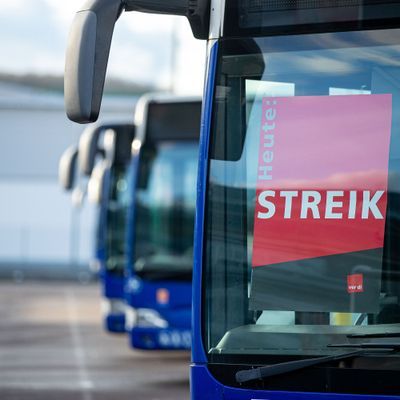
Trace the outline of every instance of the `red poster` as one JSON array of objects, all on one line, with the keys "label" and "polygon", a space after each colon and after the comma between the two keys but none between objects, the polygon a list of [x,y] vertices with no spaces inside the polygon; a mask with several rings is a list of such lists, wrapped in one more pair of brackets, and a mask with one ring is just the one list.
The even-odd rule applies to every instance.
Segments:
[{"label": "red poster", "polygon": [[[319,96],[275,98],[264,98],[262,104],[262,115],[257,177],[252,266],[256,267],[305,259],[355,252],[383,247],[387,197],[388,163],[391,126],[392,95],[378,95]],[[349,287],[358,287],[356,282],[350,282]]]}]

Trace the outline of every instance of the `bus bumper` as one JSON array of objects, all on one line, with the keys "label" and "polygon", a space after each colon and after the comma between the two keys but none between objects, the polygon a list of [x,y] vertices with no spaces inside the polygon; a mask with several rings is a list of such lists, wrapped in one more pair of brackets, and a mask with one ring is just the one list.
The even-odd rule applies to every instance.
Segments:
[{"label": "bus bumper", "polygon": [[128,333],[131,347],[138,349],[149,350],[189,350],[191,347],[191,331],[186,329],[161,328],[141,327],[133,327]]},{"label": "bus bumper", "polygon": [[107,332],[114,333],[125,333],[125,305],[123,301],[119,299],[110,299],[104,298],[102,304],[103,318],[103,322],[104,328]]},{"label": "bus bumper", "polygon": [[245,389],[226,386],[219,382],[213,377],[208,369],[206,364],[192,364],[190,374],[191,400],[282,400],[371,400],[399,400],[400,396],[361,395],[317,393],[307,392],[296,392],[274,391]]}]

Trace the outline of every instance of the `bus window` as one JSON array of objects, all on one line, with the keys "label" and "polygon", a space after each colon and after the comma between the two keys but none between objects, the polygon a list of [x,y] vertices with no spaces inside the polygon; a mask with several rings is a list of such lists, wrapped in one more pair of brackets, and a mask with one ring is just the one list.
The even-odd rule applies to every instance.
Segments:
[{"label": "bus window", "polygon": [[[381,30],[265,38],[221,39],[220,43],[210,148],[209,175],[206,208],[204,279],[204,342],[210,363],[245,364],[252,354],[262,365],[278,357],[282,361],[295,357],[324,356],[334,352],[328,344],[347,342],[347,335],[386,332],[400,332],[399,235],[400,118],[395,111],[400,101],[400,51],[398,30]],[[385,361],[376,359],[376,365],[371,361],[366,368],[384,368]],[[280,379],[279,389],[284,390],[292,386]],[[303,385],[310,390],[323,390],[317,385]],[[393,361],[398,371],[400,361]]]},{"label": "bus window", "polygon": [[107,251],[106,268],[112,275],[123,276],[125,251],[125,232],[126,216],[128,205],[128,188],[125,167],[115,167],[111,172],[110,183],[110,197],[107,204],[107,228],[106,232],[107,242]]},{"label": "bus window", "polygon": [[136,191],[135,228],[136,235],[134,244],[136,258],[135,267],[137,275],[143,278],[154,279],[178,279],[191,280],[193,249],[192,233],[194,228],[195,192],[197,173],[197,142],[188,142],[160,142],[153,146],[149,146],[143,149],[139,175],[139,186]]}]

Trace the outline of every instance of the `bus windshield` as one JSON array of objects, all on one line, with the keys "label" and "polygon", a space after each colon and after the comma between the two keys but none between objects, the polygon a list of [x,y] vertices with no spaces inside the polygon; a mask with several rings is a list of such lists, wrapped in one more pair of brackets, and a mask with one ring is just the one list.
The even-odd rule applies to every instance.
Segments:
[{"label": "bus windshield", "polygon": [[[344,351],[327,345],[365,342],[384,334],[400,335],[400,112],[400,29],[245,38],[226,38],[220,40],[214,95],[209,157],[203,266],[203,338],[210,362],[249,363],[270,363],[276,357],[283,361],[297,357],[322,356]],[[361,367],[368,369],[389,368],[382,355]],[[389,367],[400,370],[400,361],[394,354]]]},{"label": "bus windshield", "polygon": [[125,243],[125,229],[126,217],[128,206],[128,187],[127,168],[123,166],[117,166],[112,168],[110,177],[109,198],[107,202],[106,245],[106,269],[111,273],[122,277],[124,271]]},{"label": "bus windshield", "polygon": [[183,142],[159,142],[155,144],[146,144],[141,151],[137,187],[135,193],[135,240],[134,244],[135,254],[134,270],[138,276],[151,280],[179,280],[190,281],[192,269],[194,220],[196,189],[198,144],[193,140]]}]

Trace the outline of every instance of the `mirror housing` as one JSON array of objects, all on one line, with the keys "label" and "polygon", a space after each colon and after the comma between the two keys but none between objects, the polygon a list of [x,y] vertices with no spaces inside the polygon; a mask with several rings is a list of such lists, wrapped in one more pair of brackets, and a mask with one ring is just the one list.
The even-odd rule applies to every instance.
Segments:
[{"label": "mirror housing", "polygon": [[195,38],[206,39],[208,35],[209,21],[210,0],[87,0],[82,9],[78,11],[73,21],[68,40],[66,56],[64,84],[65,107],[68,118],[79,123],[87,123],[96,121],[99,114],[103,92],[108,60],[115,23],[123,10],[162,14],[187,16]]},{"label": "mirror housing", "polygon": [[76,164],[78,156],[78,150],[76,146],[72,145],[65,150],[60,159],[59,164],[59,168],[58,172],[59,182],[61,186],[64,190],[69,191],[74,187],[76,171]]},{"label": "mirror housing", "polygon": [[94,168],[89,180],[87,192],[89,201],[94,204],[100,205],[103,200],[107,197],[107,190],[108,192],[107,184],[108,180],[107,177],[110,172],[109,164],[105,159],[103,161],[97,164]]},{"label": "mirror housing", "polygon": [[79,152],[78,150],[79,167],[80,171],[83,175],[90,176],[92,173],[95,163],[96,156],[99,154],[103,154],[101,149],[99,149],[98,143],[100,135],[103,130],[108,129],[108,126],[104,125],[89,125],[83,132],[79,140]]},{"label": "mirror housing", "polygon": [[121,13],[123,5],[121,0],[88,0],[74,18],[68,40],[66,56],[64,85],[65,107],[68,118],[79,123],[86,123],[96,121],[99,113],[112,37],[115,23]]},{"label": "mirror housing", "polygon": [[[135,127],[133,124],[125,123],[106,123],[104,124],[96,124],[88,126],[81,135],[79,142],[79,168],[82,174],[89,176],[91,175],[95,164],[96,156],[100,154],[104,157],[112,164],[116,159],[121,157],[120,153],[123,151],[130,157],[130,146],[135,134]],[[105,147],[103,150],[99,145],[100,134],[107,131],[111,131],[110,132],[105,139]]]}]

